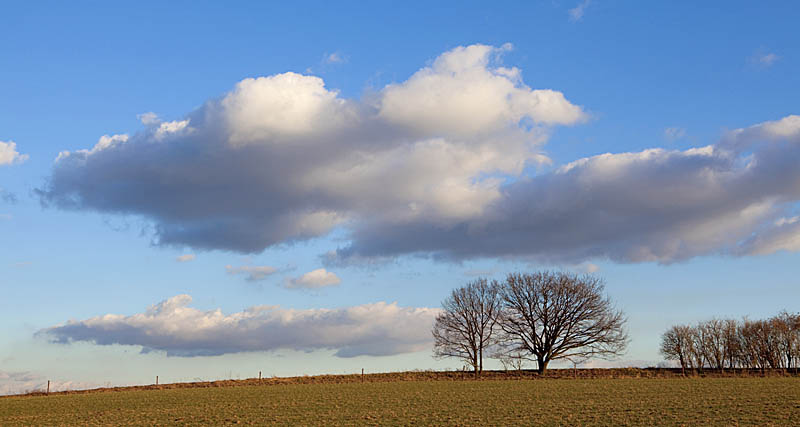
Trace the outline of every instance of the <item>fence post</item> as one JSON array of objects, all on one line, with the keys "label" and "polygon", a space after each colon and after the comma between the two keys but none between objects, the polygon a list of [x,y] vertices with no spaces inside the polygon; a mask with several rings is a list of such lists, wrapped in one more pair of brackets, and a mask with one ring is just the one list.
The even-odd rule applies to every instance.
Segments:
[{"label": "fence post", "polygon": [[155,385],[158,385],[159,381],[159,378],[157,374],[156,379]]},{"label": "fence post", "polygon": [[46,394],[48,394],[49,396],[50,386],[50,380],[48,380],[47,383],[47,390]]},{"label": "fence post", "polygon": [[363,383],[364,379],[364,368],[362,368],[361,373],[361,380]]},{"label": "fence post", "polygon": [[259,371],[259,382],[262,378],[262,371]]}]

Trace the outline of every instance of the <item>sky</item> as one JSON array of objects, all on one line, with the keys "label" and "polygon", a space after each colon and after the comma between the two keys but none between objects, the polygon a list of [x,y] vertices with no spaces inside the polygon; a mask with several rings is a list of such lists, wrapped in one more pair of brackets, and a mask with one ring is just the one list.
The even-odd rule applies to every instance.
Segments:
[{"label": "sky", "polygon": [[479,277],[502,279],[508,273],[548,269],[600,275],[610,298],[626,313],[631,343],[617,365],[657,365],[659,336],[668,326],[721,317],[762,317],[799,309],[800,193],[800,45],[795,27],[800,15],[797,2],[642,2],[585,0],[513,2],[307,2],[301,7],[261,2],[30,2],[2,5],[0,50],[0,316],[0,395],[34,390],[52,379],[55,389],[166,382],[293,375],[461,368],[459,360],[433,360],[430,328],[442,300],[455,288]]}]

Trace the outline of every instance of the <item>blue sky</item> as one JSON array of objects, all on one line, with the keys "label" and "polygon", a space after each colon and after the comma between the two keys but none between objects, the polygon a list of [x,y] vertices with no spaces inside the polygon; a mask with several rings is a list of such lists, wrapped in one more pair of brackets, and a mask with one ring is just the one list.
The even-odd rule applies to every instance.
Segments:
[{"label": "blue sky", "polygon": [[[797,104],[800,49],[795,29],[800,10],[794,2],[670,2],[595,1],[384,3],[310,3],[300,8],[259,3],[141,2],[128,4],[43,2],[3,6],[0,46],[0,286],[2,294],[0,345],[0,392],[15,392],[52,379],[65,387],[149,382],[157,374],[166,381],[272,375],[460,367],[459,362],[432,360],[425,323],[449,291],[480,274],[501,278],[506,272],[544,268],[594,272],[606,278],[608,292],[628,316],[632,341],[625,360],[658,362],[658,336],[668,325],[720,316],[768,316],[784,309],[796,311],[800,181],[793,171],[800,143]],[[256,316],[263,328],[283,337],[267,350],[249,347],[245,333],[225,343],[191,340],[198,316],[213,323],[215,309],[225,317],[262,305],[298,310],[289,329]],[[193,301],[142,323],[131,317],[118,322],[183,342],[180,349],[126,335],[99,320],[54,333],[71,344],[51,343],[53,327],[110,314],[145,317],[149,307],[184,293]],[[336,327],[318,309],[334,310],[332,315],[381,326],[355,338],[335,328],[324,338],[303,335],[304,328]],[[384,336],[383,351],[362,344],[371,334]],[[399,321],[416,330],[394,337],[387,333]],[[90,151],[105,134],[110,139],[94,153]],[[373,304],[397,302],[396,310]]]}]

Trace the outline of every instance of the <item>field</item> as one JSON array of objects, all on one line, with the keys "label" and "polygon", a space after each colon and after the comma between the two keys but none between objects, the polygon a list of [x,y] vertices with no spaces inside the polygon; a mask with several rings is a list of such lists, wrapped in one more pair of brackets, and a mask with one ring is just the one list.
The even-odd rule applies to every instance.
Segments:
[{"label": "field", "polygon": [[739,377],[699,378],[663,377],[658,378],[566,378],[458,380],[365,381],[323,381],[316,383],[270,383],[259,385],[252,381],[233,386],[218,386],[147,389],[118,389],[114,391],[0,398],[0,425],[66,425],[239,424],[434,425],[573,425],[578,424],[625,425],[773,425],[800,424],[800,377]]}]

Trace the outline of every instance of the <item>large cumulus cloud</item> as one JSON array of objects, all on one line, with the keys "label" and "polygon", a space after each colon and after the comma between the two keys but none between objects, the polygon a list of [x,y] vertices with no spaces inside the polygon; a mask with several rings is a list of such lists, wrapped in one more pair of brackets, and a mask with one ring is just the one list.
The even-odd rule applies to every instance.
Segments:
[{"label": "large cumulus cloud", "polygon": [[256,252],[272,245],[323,236],[338,225],[357,229],[366,217],[390,226],[424,219],[440,225],[481,218],[487,205],[499,198],[503,176],[519,175],[526,166],[548,160],[538,150],[551,125],[576,123],[587,118],[584,112],[553,90],[533,90],[522,82],[519,70],[497,66],[503,48],[475,45],[448,51],[406,81],[388,86],[368,102],[342,98],[318,77],[289,73],[240,81],[232,91],[176,121],[162,121],[151,114],[140,116],[147,129],[131,135],[105,135],[93,148],[60,153],[47,185],[39,190],[42,202],[62,208],[141,215],[153,221],[157,244]]},{"label": "large cumulus cloud", "polygon": [[336,350],[335,356],[343,357],[392,355],[423,350],[430,347],[430,330],[438,310],[430,308],[410,308],[382,302],[339,309],[316,309],[300,310],[286,309],[275,306],[254,306],[243,311],[226,315],[219,310],[203,311],[188,306],[191,301],[190,295],[177,295],[150,307],[146,312],[127,316],[110,314],[79,321],[72,321],[40,331],[39,335],[59,343],[86,341],[102,345],[116,344],[141,346],[144,352],[156,350],[165,351],[168,355],[185,357],[216,355],[232,353],[286,349],[305,351],[328,349]]},{"label": "large cumulus cloud", "polygon": [[723,253],[737,255],[768,254],[777,250],[800,250],[800,227],[796,216],[790,216],[800,198],[800,116],[789,116],[782,119],[731,131],[717,144],[683,151],[651,149],[633,153],[607,154],[581,159],[539,176],[523,178],[501,187],[501,195],[487,206],[479,219],[455,222],[448,227],[420,221],[388,228],[374,221],[355,230],[352,244],[328,256],[334,260],[361,257],[389,256],[408,253],[426,253],[448,258],[510,256],[558,262],[573,262],[594,258],[605,258],[623,262],[672,262],[700,255]]},{"label": "large cumulus cloud", "polygon": [[681,151],[654,148],[639,152],[607,154],[581,159],[542,174],[529,174],[527,166],[549,162],[541,149],[553,127],[583,122],[588,115],[558,91],[528,87],[519,69],[501,66],[498,59],[507,48],[473,45],[447,51],[403,82],[392,83],[365,100],[344,99],[319,78],[291,73],[243,80],[230,92],[176,121],[162,121],[153,115],[141,116],[146,129],[132,135],[104,135],[93,148],[60,154],[47,185],[38,191],[43,202],[60,208],[140,215],[154,222],[156,244],[257,252],[274,245],[323,236],[340,226],[350,241],[324,257],[328,263],[367,262],[411,254],[454,260],[481,257],[508,257],[574,264],[594,258],[628,262],[672,262],[708,254],[751,255],[798,249],[798,213],[793,209],[800,198],[800,116],[793,116],[732,131],[712,145]]}]

